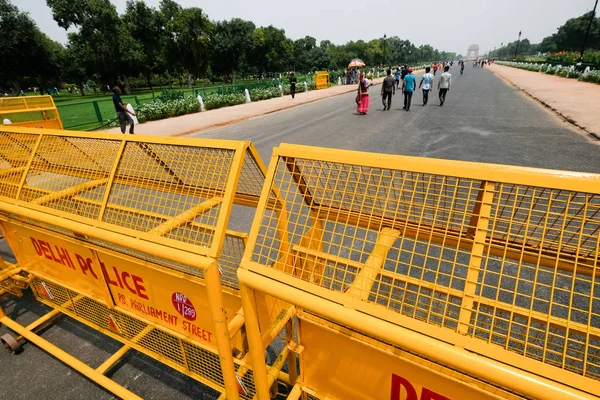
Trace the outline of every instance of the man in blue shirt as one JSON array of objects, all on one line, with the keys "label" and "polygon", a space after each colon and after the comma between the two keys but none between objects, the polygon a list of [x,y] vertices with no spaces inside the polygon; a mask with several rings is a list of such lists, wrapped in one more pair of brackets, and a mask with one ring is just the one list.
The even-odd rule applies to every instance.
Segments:
[{"label": "man in blue shirt", "polygon": [[408,67],[407,75],[404,77],[402,90],[404,95],[404,105],[403,109],[409,111],[411,106],[412,96],[414,92],[416,84],[416,79],[413,73],[413,69]]},{"label": "man in blue shirt", "polygon": [[400,68],[398,68],[395,73],[395,79],[396,89],[399,89],[400,78],[401,72],[400,73]]}]

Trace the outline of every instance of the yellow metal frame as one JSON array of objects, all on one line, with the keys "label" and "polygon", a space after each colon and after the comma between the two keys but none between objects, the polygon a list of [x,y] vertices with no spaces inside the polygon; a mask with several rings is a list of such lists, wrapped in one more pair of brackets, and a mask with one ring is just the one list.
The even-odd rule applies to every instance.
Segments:
[{"label": "yellow metal frame", "polygon": [[[223,296],[240,296],[237,287],[222,287],[222,270],[218,263],[227,238],[234,238],[245,243],[247,234],[226,230],[233,205],[256,207],[266,171],[252,143],[236,141],[112,135],[7,127],[0,130],[0,157],[5,163],[4,169],[0,168],[0,186],[11,190],[0,191],[0,220],[8,241],[20,264],[0,271],[8,279],[19,279],[20,273],[28,276],[28,282],[38,279],[71,294],[70,303],[58,304],[33,290],[39,300],[55,308],[52,314],[39,320],[40,324],[61,313],[76,319],[109,336],[124,343],[124,347],[94,371],[36,335],[30,327],[23,327],[2,314],[0,321],[12,329],[120,397],[130,398],[134,395],[104,377],[104,373],[132,347],[224,393],[229,399],[248,398],[239,392],[238,381],[251,371],[247,347],[241,349],[243,357],[234,358],[232,342],[245,334],[245,318],[241,308],[237,315],[227,315]],[[108,254],[123,260],[123,266],[140,254],[149,269],[182,277],[205,287],[216,349],[120,307],[108,296],[97,298],[82,294],[78,282],[45,275],[32,263],[20,262],[27,258],[21,252],[19,232],[23,229],[41,232],[85,249],[95,254]],[[218,356],[224,386],[220,386],[159,355],[146,350],[140,340],[152,331],[163,332],[178,341],[187,343]],[[93,301],[123,315],[143,322],[148,329],[135,338],[128,339],[77,313],[72,305]],[[129,201],[131,205],[110,205],[113,188],[123,191],[123,185],[129,185],[133,192],[146,190],[150,193],[165,193],[187,203],[166,217],[163,209],[154,210],[143,204]],[[146,231],[118,225],[104,220],[111,207],[121,212],[159,221]],[[210,245],[203,246],[185,242],[185,236],[171,234],[185,227],[212,232]],[[121,172],[128,161],[127,157],[142,157],[157,175],[155,180],[148,178],[148,168],[125,175]],[[194,173],[192,167],[182,168],[183,163],[202,162],[201,152],[208,154],[206,168],[212,171]],[[153,264],[155,259],[191,268],[190,275]],[[215,207],[219,207],[210,224],[196,221],[205,213],[214,212]],[[198,187],[187,183],[191,173],[197,181],[206,182],[212,186]],[[279,329],[291,319],[289,315],[284,323],[277,319],[273,329]],[[202,202],[192,203],[187,199],[194,195],[203,198]],[[260,325],[268,328],[271,322],[265,318]],[[95,214],[86,213],[86,207],[93,207]],[[212,174],[222,178],[206,181]],[[185,151],[184,156],[176,157],[178,150]],[[108,291],[107,276],[101,276]],[[281,369],[280,362],[274,366]]]},{"label": "yellow metal frame", "polygon": [[315,80],[315,87],[317,90],[327,88],[329,87],[329,73],[326,71],[317,71],[314,78]]},{"label": "yellow metal frame", "polygon": [[[600,193],[600,175],[594,174],[406,157],[283,144],[274,151],[242,264],[238,271],[245,314],[255,309],[250,299],[258,293],[265,293],[348,328],[527,397],[551,399],[560,398],[594,398],[600,391],[600,381],[517,354],[473,336],[473,318],[478,312],[475,305],[499,309],[508,307],[517,315],[525,315],[586,337],[600,337],[600,330],[591,326],[483,297],[478,289],[490,256],[550,269],[566,276],[577,273],[592,279],[596,278],[598,230],[600,215],[597,198]],[[563,223],[561,241],[565,230],[580,242],[578,246],[546,244],[543,234],[537,244],[508,242],[497,227],[503,215],[499,198],[508,184],[515,188],[517,195],[501,199],[515,202],[521,190],[537,205],[536,194],[557,191],[547,207],[550,212],[553,199],[565,192],[565,207],[577,203],[583,216]],[[460,264],[466,271],[464,289],[460,290],[392,272],[383,268],[392,246],[400,238],[420,240],[429,246],[446,246],[468,255],[468,264]],[[369,300],[378,275],[459,299],[454,331],[388,309]],[[446,179],[472,182],[466,199],[472,199],[473,210],[461,217],[463,232],[428,222],[433,217],[425,212],[428,206],[435,217],[442,208],[438,200],[427,203],[427,192],[442,195],[441,189],[434,191],[435,184]],[[390,200],[379,193],[394,180],[393,170],[426,182],[421,186],[412,185],[411,190],[423,195],[405,207],[420,210],[420,220],[401,220],[387,214],[373,214],[368,207],[384,207]],[[325,252],[323,246],[334,246],[333,239],[323,239],[325,224],[329,224],[329,235],[340,232],[341,240],[357,240],[357,229],[379,232],[377,239],[370,239],[370,251],[358,249],[363,262]],[[348,286],[333,290],[326,286],[324,271],[327,265],[353,270]],[[292,220],[265,199],[278,190],[283,202],[287,201],[287,215],[292,209],[296,214]],[[257,391],[264,394],[268,388],[264,369],[253,360]],[[256,323],[247,322],[248,342],[256,347],[260,332]],[[277,225],[285,228],[265,233],[265,227],[275,224],[267,212],[278,211]],[[582,228],[572,227],[576,223],[590,223],[584,244]],[[299,212],[294,192],[303,199],[306,212]],[[354,236],[343,237],[345,227],[333,231],[334,226],[351,227]],[[526,229],[535,232],[534,222],[519,221]],[[453,204],[459,204],[462,198],[455,196]],[[547,230],[552,228],[548,223],[542,227]],[[283,178],[286,171],[291,178]]]},{"label": "yellow metal frame", "polygon": [[[48,95],[28,97],[24,96],[20,97],[0,98],[0,121],[6,118],[11,119],[11,126],[24,127],[58,129],[64,129],[59,113],[52,96]],[[42,119],[31,119],[32,116],[39,115]],[[11,116],[14,120],[15,115],[20,121],[12,121]],[[48,114],[49,112],[54,116],[52,117]]]}]

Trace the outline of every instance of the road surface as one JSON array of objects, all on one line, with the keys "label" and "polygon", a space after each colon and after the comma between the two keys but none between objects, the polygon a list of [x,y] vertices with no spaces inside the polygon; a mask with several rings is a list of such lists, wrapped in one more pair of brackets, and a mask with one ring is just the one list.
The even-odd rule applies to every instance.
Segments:
[{"label": "road surface", "polygon": [[[435,92],[430,96],[430,104],[423,108],[421,92],[415,94],[410,112],[403,111],[401,94],[396,93],[391,111],[382,111],[378,87],[371,88],[371,110],[367,116],[355,114],[354,93],[339,96],[197,135],[203,137],[253,140],[264,162],[269,162],[272,147],[282,142],[407,155],[530,166],[600,173],[599,144],[577,131],[485,69],[474,69],[467,65],[464,76],[458,75],[458,68],[453,68],[453,84],[444,107],[440,107]],[[16,356],[0,351],[0,375],[3,398],[12,399],[42,398],[51,399],[111,399],[111,395],[32,345],[26,345],[25,353]],[[215,399],[217,394],[177,372],[132,350],[109,376],[141,396],[150,399],[176,398]],[[62,317],[43,333],[43,337],[75,355],[93,367],[100,365],[120,344],[70,319]],[[30,308],[15,308],[13,299],[0,300],[9,315],[26,325],[48,308],[27,298],[18,302]],[[11,260],[11,254],[3,242],[3,257]],[[8,330],[0,327],[0,335]]]}]

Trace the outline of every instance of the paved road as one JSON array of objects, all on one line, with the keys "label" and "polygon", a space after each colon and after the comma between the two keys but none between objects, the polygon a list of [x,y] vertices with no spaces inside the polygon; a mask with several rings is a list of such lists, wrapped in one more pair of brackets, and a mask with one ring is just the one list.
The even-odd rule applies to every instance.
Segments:
[{"label": "paved road", "polygon": [[465,67],[465,74],[461,76],[456,65],[451,71],[453,75],[453,85],[444,107],[440,107],[436,94],[430,95],[429,106],[422,107],[422,94],[418,91],[413,98],[413,105],[409,113],[402,110],[402,96],[399,92],[394,97],[391,111],[383,112],[378,87],[371,88],[371,110],[367,116],[355,114],[354,94],[343,95],[229,126],[201,133],[198,137],[208,137],[252,140],[258,148],[263,160],[268,163],[272,147],[282,142],[407,155],[508,164],[592,172],[600,172],[600,143],[591,141],[520,92],[505,83],[488,70]]},{"label": "paved road", "polygon": [[[496,77],[489,71],[467,67],[464,76],[457,76],[457,68],[453,69],[454,81],[445,106],[441,108],[433,95],[428,106],[421,107],[422,95],[416,93],[410,113],[402,111],[401,96],[397,94],[391,111],[383,112],[379,98],[379,87],[372,88],[372,111],[364,117],[355,113],[354,94],[344,95],[204,133],[198,136],[253,140],[263,158],[268,163],[272,147],[283,142],[408,155],[510,164],[583,171],[600,172],[599,145],[573,130],[550,113]],[[36,397],[50,399],[108,399],[112,396],[32,345],[27,345],[24,353],[17,357],[0,351],[0,380],[2,384],[2,398],[25,399]],[[131,352],[110,376],[143,397],[151,399],[177,398],[216,399],[215,392],[202,388],[190,379],[136,352]],[[44,337],[95,367],[118,348],[119,344],[72,320],[63,318],[43,333]],[[0,300],[10,315],[25,325],[48,308],[28,299],[24,302],[31,306],[28,312],[13,307],[13,300]],[[12,256],[6,245],[0,241],[0,254],[9,260]],[[0,334],[6,333],[6,328],[0,326]]]}]

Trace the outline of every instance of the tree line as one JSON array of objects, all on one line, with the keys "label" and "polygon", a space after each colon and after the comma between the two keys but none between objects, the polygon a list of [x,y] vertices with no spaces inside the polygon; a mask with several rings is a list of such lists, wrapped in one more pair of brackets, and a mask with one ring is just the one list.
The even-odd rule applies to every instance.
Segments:
[{"label": "tree line", "polygon": [[[539,53],[554,53],[562,51],[568,51],[579,52],[582,47],[584,38],[592,16],[592,10],[579,17],[570,19],[563,25],[558,28],[556,33],[546,37],[539,44],[532,44],[528,39],[524,39],[519,42],[516,40],[494,51],[490,52],[489,57],[513,58],[516,52],[517,56],[533,55]],[[595,51],[600,50],[600,19],[594,16],[586,45],[586,51]]]},{"label": "tree line", "polygon": [[126,93],[130,93],[130,80],[142,77],[150,88],[155,77],[167,76],[185,80],[191,85],[196,78],[233,79],[238,76],[259,76],[293,70],[302,73],[310,71],[344,69],[352,58],[360,58],[368,65],[407,63],[455,59],[456,54],[437,50],[429,45],[417,46],[409,41],[396,37],[351,41],[343,45],[337,45],[328,40],[317,41],[309,36],[295,40],[288,38],[284,30],[272,26],[258,27],[252,22],[237,18],[223,21],[213,21],[198,7],[185,8],[172,0],[161,0],[158,8],[150,7],[141,0],[128,0],[124,14],[120,15],[110,0],[47,0],[55,21],[64,29],[74,28],[75,32],[69,33],[66,45],[50,40],[36,25],[27,13],[22,12],[8,0],[0,0],[0,47],[3,53],[3,65],[0,69],[0,87],[17,91],[27,86],[52,87],[63,81],[77,83],[83,96],[85,81],[92,80],[102,86],[122,83]]}]

